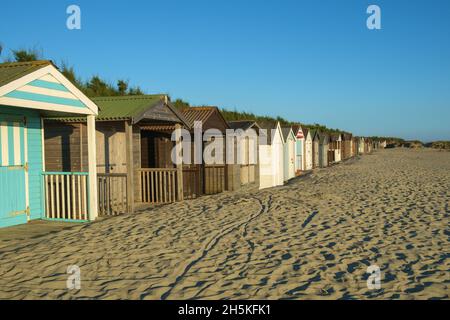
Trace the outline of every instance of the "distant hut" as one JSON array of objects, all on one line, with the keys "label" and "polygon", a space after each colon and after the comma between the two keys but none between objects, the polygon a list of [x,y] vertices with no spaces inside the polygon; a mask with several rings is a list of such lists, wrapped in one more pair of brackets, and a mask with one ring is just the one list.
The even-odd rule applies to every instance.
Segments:
[{"label": "distant hut", "polygon": [[329,146],[329,135],[326,133],[322,133],[320,134],[319,147],[319,163],[320,167],[327,167],[329,164],[328,156]]},{"label": "distant hut", "polygon": [[266,138],[267,142],[261,141],[259,147],[259,156],[260,178],[260,189],[283,185],[284,181],[284,156],[283,137],[280,124],[281,123],[277,122],[272,124],[260,124],[261,128],[261,134]]},{"label": "distant hut", "polygon": [[342,155],[342,135],[339,133],[335,134],[332,134],[330,137],[330,148],[334,153],[334,163],[338,163],[341,162],[342,158],[341,153]]},{"label": "distant hut", "polygon": [[[226,121],[218,108],[214,106],[205,106],[203,107],[191,107],[183,110],[183,115],[190,125],[194,127],[195,122],[201,122],[204,139],[208,139],[203,143],[203,151],[218,139],[222,140],[223,149],[218,151],[220,155],[215,153],[214,157],[220,160],[212,163],[203,162],[202,168],[203,178],[203,190],[204,194],[216,194],[228,190],[230,191],[239,189],[241,185],[240,172],[240,166],[236,164],[226,164],[226,151],[227,147],[226,134],[226,130],[231,128]],[[235,154],[237,153],[237,144],[235,140],[232,145],[227,148],[234,148]],[[220,135],[211,134],[209,130],[215,130]],[[205,135],[209,132],[209,136]]]},{"label": "distant hut", "polygon": [[359,137],[358,140],[358,154],[362,155],[363,154],[364,154],[366,149],[365,144],[366,144],[365,139],[364,137]]},{"label": "distant hut", "polygon": [[312,131],[308,129],[304,128],[303,130],[305,137],[304,158],[305,166],[305,170],[312,170],[313,168],[313,142]]},{"label": "distant hut", "polygon": [[291,127],[283,127],[282,130],[284,145],[284,180],[287,181],[295,177],[295,151],[296,139]]},{"label": "distant hut", "polygon": [[236,154],[242,158],[239,160],[241,185],[257,182],[259,181],[259,170],[258,157],[259,149],[258,136],[261,128],[255,121],[245,120],[240,121],[229,121],[228,123],[231,129],[235,130],[236,133],[240,130],[240,132],[243,136],[239,140],[238,153]]},{"label": "distant hut", "polygon": [[292,127],[293,132],[296,137],[296,141],[295,154],[296,154],[295,161],[295,171],[297,175],[301,173],[300,172],[305,170],[305,164],[304,157],[305,149],[304,151],[305,145],[305,135],[301,126],[300,125],[296,125]]},{"label": "distant hut", "polygon": [[320,166],[319,151],[320,134],[318,130],[313,130],[312,137],[312,141],[313,161],[313,168],[317,168]]},{"label": "distant hut", "polygon": [[351,152],[351,156],[354,157],[358,154],[358,138],[356,137],[352,137],[351,150],[352,150]]},{"label": "distant hut", "polygon": [[342,158],[345,160],[349,159],[351,157],[351,153],[352,135],[353,134],[345,133],[343,134],[342,135]]}]

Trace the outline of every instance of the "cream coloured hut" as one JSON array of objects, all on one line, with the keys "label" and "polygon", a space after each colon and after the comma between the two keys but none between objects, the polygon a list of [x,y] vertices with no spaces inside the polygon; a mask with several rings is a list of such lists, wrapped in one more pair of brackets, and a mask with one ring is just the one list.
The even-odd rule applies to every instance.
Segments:
[{"label": "cream coloured hut", "polygon": [[284,146],[284,181],[287,181],[295,177],[295,151],[296,139],[291,127],[283,127],[282,130]]},{"label": "cream coloured hut", "polygon": [[312,170],[313,168],[313,145],[312,135],[310,130],[305,128],[303,131],[305,136],[304,156],[305,168],[305,170]]},{"label": "cream coloured hut", "polygon": [[[267,124],[261,125],[259,151],[259,165],[260,185],[260,189],[268,188],[283,185],[284,181],[284,156],[283,137],[280,124],[281,123],[277,122],[274,124]],[[262,135],[263,139],[260,139]]]}]

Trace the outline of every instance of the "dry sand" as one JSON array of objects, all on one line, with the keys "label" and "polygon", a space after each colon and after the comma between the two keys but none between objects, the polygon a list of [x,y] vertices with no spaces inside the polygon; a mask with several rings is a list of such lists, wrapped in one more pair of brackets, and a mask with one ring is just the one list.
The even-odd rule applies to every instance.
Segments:
[{"label": "dry sand", "polygon": [[[123,216],[83,225],[38,237],[0,240],[0,298],[55,299],[223,299],[348,299],[393,298],[408,299],[449,298],[450,266],[449,260],[450,168],[450,153],[430,150],[412,150],[396,149],[382,151],[330,168],[317,170],[310,176],[296,179],[286,186],[262,191],[249,188],[244,192],[230,192],[157,208],[131,216]],[[367,266],[377,264],[382,271],[381,290],[369,290],[366,285]],[[81,267],[81,291],[66,290],[67,268],[70,264]]]}]

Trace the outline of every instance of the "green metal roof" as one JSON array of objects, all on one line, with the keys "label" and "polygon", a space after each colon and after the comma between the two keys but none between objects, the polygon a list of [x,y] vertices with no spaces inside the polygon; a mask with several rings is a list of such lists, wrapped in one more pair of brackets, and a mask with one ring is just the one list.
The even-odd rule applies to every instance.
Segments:
[{"label": "green metal roof", "polygon": [[92,101],[98,105],[100,109],[97,119],[100,120],[129,119],[137,117],[146,111],[146,110],[160,102],[164,99],[164,95],[156,95],[123,96],[101,97],[92,98]]},{"label": "green metal roof", "polygon": [[38,61],[22,62],[4,63],[0,63],[0,87],[5,85],[20,78],[49,65],[53,65],[52,61],[43,60]]}]

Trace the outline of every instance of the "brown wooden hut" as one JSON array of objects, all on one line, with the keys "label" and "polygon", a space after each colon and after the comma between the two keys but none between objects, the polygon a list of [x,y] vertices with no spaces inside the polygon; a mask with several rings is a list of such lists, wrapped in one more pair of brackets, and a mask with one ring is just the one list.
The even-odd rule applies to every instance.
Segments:
[{"label": "brown wooden hut", "polygon": [[351,156],[351,148],[352,134],[347,133],[343,133],[342,136],[342,159],[345,160],[350,158]]},{"label": "brown wooden hut", "polygon": [[[140,96],[128,96],[100,97],[91,99],[101,108],[96,119],[96,133],[99,215],[111,215],[134,211],[135,204],[149,204],[168,203],[199,195],[195,188],[190,189],[183,185],[183,181],[196,181],[195,177],[184,180],[181,166],[176,166],[171,159],[171,151],[175,144],[170,138],[175,129],[191,129],[183,115],[172,106],[166,95],[144,95]],[[82,118],[46,118],[44,122],[45,150],[45,168],[49,171],[85,171],[87,167],[86,124]]]},{"label": "brown wooden hut", "polygon": [[[191,107],[183,110],[183,115],[191,127],[194,127],[195,122],[200,122],[202,125],[202,132],[204,136],[208,130],[213,129],[217,130],[221,133],[221,137],[223,146],[222,157],[220,163],[207,164],[203,162],[201,166],[202,181],[202,185],[201,189],[204,194],[216,194],[227,190],[231,191],[240,188],[241,184],[240,173],[240,166],[236,164],[226,164],[226,150],[227,146],[226,135],[226,130],[231,129],[218,108],[213,106],[205,106],[203,107]],[[203,150],[218,137],[211,138],[207,137],[209,141],[203,142]],[[234,154],[237,154],[237,144],[235,139],[233,144]],[[199,165],[194,166],[199,167]]]}]

